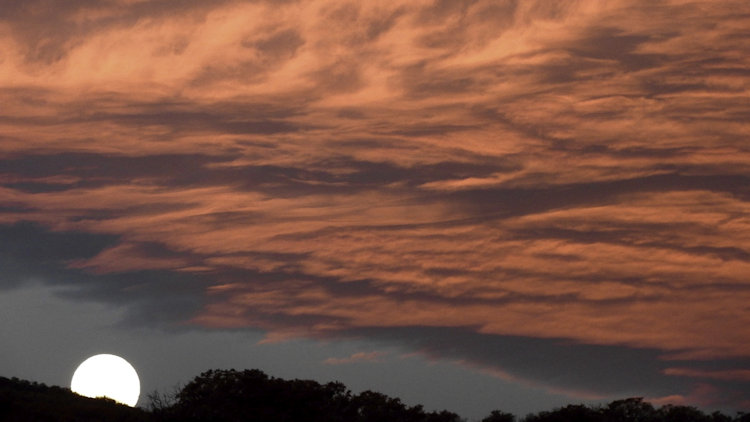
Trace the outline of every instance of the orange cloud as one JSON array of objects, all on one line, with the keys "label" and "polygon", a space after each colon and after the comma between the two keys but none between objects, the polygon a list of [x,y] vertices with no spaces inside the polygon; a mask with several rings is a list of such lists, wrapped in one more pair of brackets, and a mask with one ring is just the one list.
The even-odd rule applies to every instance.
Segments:
[{"label": "orange cloud", "polygon": [[326,359],[323,363],[330,365],[338,365],[355,363],[362,362],[379,362],[384,355],[383,352],[374,351],[372,352],[360,352],[354,353],[348,357],[342,358],[330,358]]},{"label": "orange cloud", "polygon": [[[656,349],[669,359],[750,358],[747,304],[750,250],[747,70],[750,65],[742,31],[750,25],[747,2],[734,1],[708,6],[688,2],[400,1],[377,5],[323,0],[304,2],[186,2],[178,11],[149,1],[74,2],[53,14],[35,0],[0,13],[0,224],[32,221],[54,232],[83,232],[115,236],[118,241],[95,254],[65,261],[67,268],[102,275],[158,270],[205,278],[200,311],[186,322],[216,328],[254,327],[270,330],[269,338],[291,335],[329,336],[372,327],[462,327],[481,334],[570,340],[583,344]],[[691,376],[734,382],[720,373]]]}]

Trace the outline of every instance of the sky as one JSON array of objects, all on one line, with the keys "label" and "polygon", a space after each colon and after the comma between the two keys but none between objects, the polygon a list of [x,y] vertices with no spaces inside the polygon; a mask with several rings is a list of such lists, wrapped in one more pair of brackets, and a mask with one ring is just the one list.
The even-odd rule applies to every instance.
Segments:
[{"label": "sky", "polygon": [[744,0],[469,1],[465,0],[352,1],[0,0],[0,351],[0,374],[67,386],[76,366],[92,353],[115,353],[128,359],[140,373],[143,391],[170,390],[208,368],[258,368],[273,376],[343,382],[355,391],[375,390],[430,409],[447,409],[477,420],[496,408],[522,415],[570,403],[602,403],[636,395],[657,404],[685,404],[705,409],[750,410],[750,4]]}]

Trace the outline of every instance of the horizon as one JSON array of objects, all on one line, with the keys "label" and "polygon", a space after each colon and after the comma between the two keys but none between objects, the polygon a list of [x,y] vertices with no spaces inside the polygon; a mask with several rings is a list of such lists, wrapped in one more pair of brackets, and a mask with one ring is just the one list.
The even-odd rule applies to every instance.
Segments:
[{"label": "horizon", "polygon": [[[425,417],[435,417],[451,415],[457,421],[471,422],[480,420],[467,418],[448,409],[425,409],[421,403],[411,404],[403,402],[399,397],[392,397],[373,390],[353,392],[344,384],[337,381],[321,382],[297,378],[289,379],[275,377],[257,369],[211,369],[196,375],[177,390],[168,392],[154,390],[147,395],[148,403],[140,403],[136,406],[121,402],[105,394],[96,396],[82,393],[67,387],[47,384],[16,378],[0,377],[3,389],[10,387],[6,410],[12,414],[21,414],[23,407],[40,405],[48,411],[52,410],[42,403],[44,395],[61,389],[74,397],[106,401],[127,408],[134,408],[170,420],[180,413],[180,408],[189,409],[195,407],[206,409],[205,404],[211,403],[220,407],[232,402],[251,408],[265,402],[269,411],[284,411],[281,398],[289,394],[296,396],[304,391],[314,400],[332,400],[329,405],[340,399],[365,411],[368,405],[358,401],[360,397],[371,397],[363,402],[373,406],[373,398],[381,405],[389,403],[393,412],[398,408],[407,414],[418,413]],[[653,418],[666,417],[670,419],[679,418],[693,420],[739,421],[747,419],[750,414],[739,412],[732,416],[720,411],[707,412],[693,406],[665,404],[655,406],[641,397],[629,397],[614,400],[608,403],[585,404],[581,403],[572,403],[522,415],[513,414],[500,409],[492,409],[483,419],[502,416],[503,420],[510,416],[520,421],[557,414],[572,420],[582,417],[579,409],[584,408],[607,418],[640,420],[644,417]],[[341,410],[339,403],[328,409],[316,408],[322,402],[314,402],[318,404],[298,403],[299,408],[316,409],[320,412]],[[23,405],[19,406],[18,397],[13,394],[19,390],[27,392],[30,386],[40,395],[23,397]],[[227,388],[233,383],[243,386],[253,386],[248,390],[232,390]],[[265,384],[276,386],[267,391],[259,388]],[[65,411],[70,415],[73,408],[67,406]],[[323,396],[314,394],[326,391]],[[212,383],[214,388],[204,388]],[[189,389],[192,393],[182,396]],[[195,388],[203,383],[203,388]],[[58,401],[56,405],[64,405]],[[243,396],[249,392],[250,396]]]},{"label": "horizon", "polygon": [[750,409],[750,142],[750,3],[745,1],[399,0],[383,4],[331,1],[74,0],[63,3],[31,0],[0,5],[0,338],[0,374],[64,386],[85,357],[104,352],[124,357],[139,371],[142,391],[169,390],[188,374],[221,367],[257,368],[276,377],[342,381],[355,391],[374,390],[432,410],[443,407],[472,419],[498,409],[521,415],[570,403],[594,403],[629,397],[730,412]]},{"label": "horizon", "polygon": [[[270,376],[257,369],[239,371],[233,370],[209,370],[196,376],[178,392],[167,394],[155,391],[148,396],[149,404],[140,408],[122,403],[105,395],[93,396],[79,393],[64,387],[52,386],[15,378],[0,377],[0,386],[4,399],[4,415],[13,418],[33,416],[37,418],[63,417],[106,418],[113,417],[119,412],[119,418],[129,418],[134,420],[177,421],[188,419],[234,420],[239,416],[255,412],[270,420],[308,419],[313,420],[402,420],[428,422],[472,422],[480,419],[468,419],[447,409],[436,411],[425,410],[421,403],[411,406],[394,397],[370,390],[355,395],[343,384],[336,381],[324,384],[313,381],[296,379],[288,380]],[[584,420],[605,421],[638,421],[642,422],[667,420],[692,421],[738,422],[748,420],[750,414],[739,412],[733,417],[718,411],[707,413],[691,406],[671,405],[654,406],[638,396],[596,405],[571,404],[520,416],[494,408],[482,421],[518,421],[533,422],[570,420],[579,422]]]}]

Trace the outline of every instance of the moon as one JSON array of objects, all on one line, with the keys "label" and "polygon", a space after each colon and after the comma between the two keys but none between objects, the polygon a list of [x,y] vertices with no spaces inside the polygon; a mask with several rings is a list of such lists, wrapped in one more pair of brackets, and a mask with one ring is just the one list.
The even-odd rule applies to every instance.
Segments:
[{"label": "moon", "polygon": [[134,367],[124,359],[118,356],[110,354],[98,354],[87,359],[79,365],[74,373],[71,383],[71,390],[83,396],[94,398],[101,397],[107,397],[123,404],[133,407],[137,403],[140,393],[140,381]]}]

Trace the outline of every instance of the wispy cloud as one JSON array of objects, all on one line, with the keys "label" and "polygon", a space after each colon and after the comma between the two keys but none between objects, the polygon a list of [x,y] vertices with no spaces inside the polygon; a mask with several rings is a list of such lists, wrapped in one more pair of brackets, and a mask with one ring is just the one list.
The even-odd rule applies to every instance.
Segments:
[{"label": "wispy cloud", "polygon": [[[272,336],[337,337],[377,328],[395,331],[415,327],[451,333],[468,332],[499,341],[506,338],[565,339],[573,344],[649,351],[647,358],[630,361],[667,380],[658,390],[635,379],[606,392],[645,390],[651,397],[690,393],[674,379],[745,383],[699,369],[704,359],[745,372],[750,358],[750,287],[745,279],[750,269],[750,151],[746,148],[750,128],[748,32],[750,13],[746,2],[684,2],[410,1],[363,5],[357,2],[148,2],[126,1],[74,1],[61,11],[34,0],[0,10],[0,222],[18,239],[23,231],[46,238],[89,235],[109,240],[77,254],[55,254],[47,248],[29,248],[29,256],[91,278],[114,277],[116,284],[79,283],[82,297],[126,301],[136,312],[174,289],[182,311],[159,318],[158,305],[150,306],[153,324],[179,322],[218,328],[263,328]],[[456,353],[447,342],[430,343],[429,354],[474,361],[523,378],[543,379],[525,370],[525,362],[489,358],[490,339]],[[591,377],[580,382],[562,378],[580,391],[602,387]],[[541,342],[534,349],[558,354],[561,350]],[[129,274],[161,274],[145,281]],[[191,279],[183,290],[170,280]],[[28,259],[6,251],[18,262]]]},{"label": "wispy cloud", "polygon": [[668,375],[681,376],[696,378],[700,378],[733,381],[746,381],[750,380],[750,370],[741,369],[737,370],[700,370],[688,368],[668,368],[663,372]]},{"label": "wispy cloud", "polygon": [[354,353],[348,357],[340,358],[330,358],[326,359],[323,363],[329,365],[340,365],[364,362],[381,362],[383,357],[387,354],[383,352],[373,351],[371,352],[360,352]]}]

